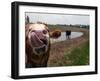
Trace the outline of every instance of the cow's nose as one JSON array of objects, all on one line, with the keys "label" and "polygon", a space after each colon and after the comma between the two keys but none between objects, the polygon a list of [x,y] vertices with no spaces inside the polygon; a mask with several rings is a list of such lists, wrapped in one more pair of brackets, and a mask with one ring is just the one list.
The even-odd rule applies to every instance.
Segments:
[{"label": "cow's nose", "polygon": [[46,38],[43,33],[44,32],[36,32],[37,36],[38,34],[39,39],[45,39]]}]

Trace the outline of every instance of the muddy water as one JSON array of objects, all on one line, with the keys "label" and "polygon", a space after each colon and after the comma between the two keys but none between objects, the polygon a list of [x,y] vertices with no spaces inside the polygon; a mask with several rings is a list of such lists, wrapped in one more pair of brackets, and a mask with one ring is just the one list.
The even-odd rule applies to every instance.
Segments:
[{"label": "muddy water", "polygon": [[[62,32],[60,37],[58,38],[50,38],[51,43],[53,43],[63,41],[68,40],[68,38],[66,36],[66,32]],[[81,32],[71,32],[70,40],[71,39],[76,38],[82,36],[84,34]]]}]

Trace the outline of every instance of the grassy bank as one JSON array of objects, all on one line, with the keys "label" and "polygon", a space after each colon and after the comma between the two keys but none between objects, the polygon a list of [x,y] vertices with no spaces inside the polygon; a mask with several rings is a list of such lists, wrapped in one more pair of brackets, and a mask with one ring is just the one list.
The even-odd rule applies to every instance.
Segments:
[{"label": "grassy bank", "polygon": [[76,26],[72,27],[73,26],[63,26],[55,25],[51,25],[53,26],[48,26],[49,30],[52,31],[56,30],[57,29],[61,30],[63,32],[67,30],[70,30],[74,32],[75,31],[76,32],[81,31],[79,32],[83,31],[90,30],[86,28],[81,28],[80,26],[80,28]]},{"label": "grassy bank", "polygon": [[73,49],[69,52],[65,52],[65,53],[62,59],[60,60],[57,61],[59,62],[54,63],[53,62],[51,66],[69,66],[82,65],[88,65],[89,63],[89,41],[87,41],[81,45],[80,46]]},{"label": "grassy bank", "polygon": [[65,53],[63,58],[61,62],[60,60],[58,63],[59,66],[69,66],[82,65],[88,65],[89,63],[89,42],[88,41],[86,42],[79,47],[74,48],[70,53],[65,52],[67,53]]}]

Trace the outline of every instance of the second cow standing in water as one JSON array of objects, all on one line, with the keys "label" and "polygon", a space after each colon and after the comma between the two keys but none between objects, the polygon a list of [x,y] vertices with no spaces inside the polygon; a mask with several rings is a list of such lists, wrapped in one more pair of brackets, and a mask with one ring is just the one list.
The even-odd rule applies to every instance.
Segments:
[{"label": "second cow standing in water", "polygon": [[71,30],[66,30],[66,38],[69,39],[70,39],[71,34]]}]

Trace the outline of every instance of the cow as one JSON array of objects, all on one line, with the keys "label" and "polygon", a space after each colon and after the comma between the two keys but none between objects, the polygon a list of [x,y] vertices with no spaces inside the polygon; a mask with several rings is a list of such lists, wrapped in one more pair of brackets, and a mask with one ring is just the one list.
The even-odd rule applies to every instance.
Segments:
[{"label": "cow", "polygon": [[33,24],[26,24],[25,29],[25,50],[26,54],[25,57],[26,55],[25,59],[26,63],[25,61],[26,65],[26,68],[41,67],[47,67],[47,64],[49,56],[50,44],[50,40],[48,28],[46,24],[40,23],[35,23]]},{"label": "cow", "polygon": [[51,32],[50,33],[50,37],[53,38],[57,38],[61,36],[61,30],[56,29]]},{"label": "cow", "polygon": [[70,39],[71,34],[71,30],[67,30],[65,31],[66,33],[66,38]]}]

